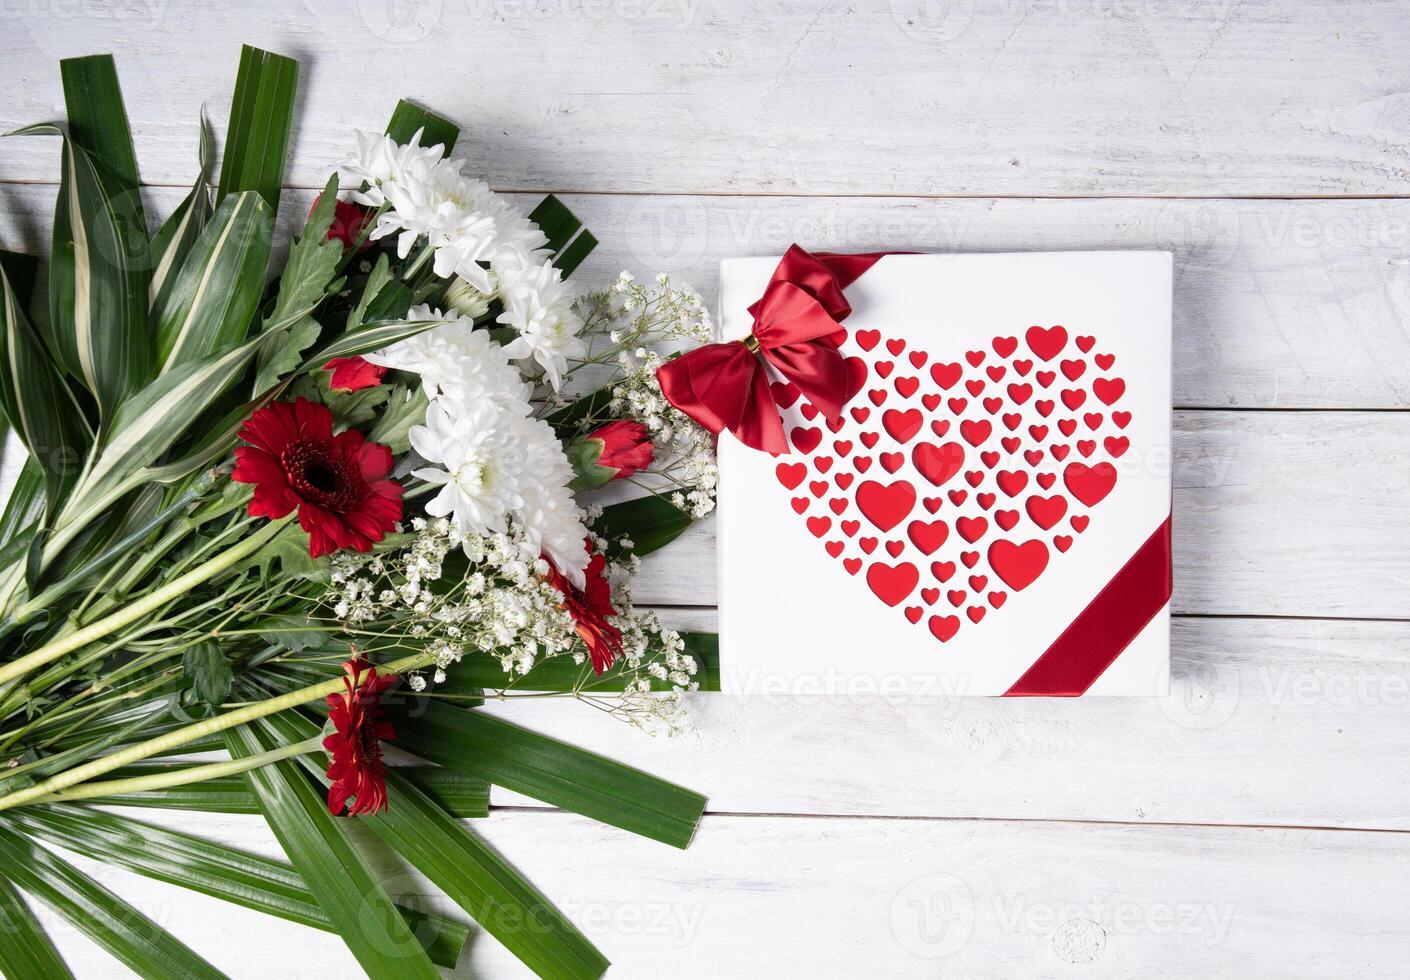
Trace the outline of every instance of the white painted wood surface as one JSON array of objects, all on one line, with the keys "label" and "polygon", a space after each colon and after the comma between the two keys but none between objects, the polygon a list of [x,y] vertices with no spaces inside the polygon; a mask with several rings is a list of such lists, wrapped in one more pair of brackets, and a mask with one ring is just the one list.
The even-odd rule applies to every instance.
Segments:
[{"label": "white painted wood surface", "polygon": [[[615,960],[612,976],[1401,977],[1410,943],[1404,830],[1410,829],[1410,461],[1410,166],[1410,2],[1280,4],[1269,0],[919,0],[800,4],[774,0],[359,0],[355,3],[33,3],[5,6],[3,128],[61,115],[58,57],[115,52],[151,196],[163,211],[192,177],[197,109],[222,124],[242,40],[302,58],[302,99],[283,220],[300,215],[356,127],[379,128],[397,95],[416,98],[463,123],[472,168],[503,190],[561,191],[603,242],[581,275],[669,270],[712,294],[720,257],[778,252],[794,239],[816,248],[951,250],[1162,247],[1176,252],[1175,451],[1176,576],[1173,695],[1164,701],[892,700],[814,685],[748,701],[700,695],[688,731],[673,741],[647,739],[569,703],[513,703],[496,711],[708,792],[711,810],[692,849],[682,853],[495,791],[496,813],[478,825]],[[110,869],[84,865],[235,977],[356,975],[338,940]],[[58,153],[51,140],[0,140],[0,240],[8,247],[43,247]],[[714,620],[713,540],[708,522],[651,562],[638,593],[680,624],[709,629]],[[211,817],[179,822],[241,847],[278,853],[258,819]],[[126,975],[83,937],[57,925],[57,940],[82,978]],[[456,975],[522,976],[490,937],[475,940]],[[383,855],[390,889],[414,897],[430,890]]]}]

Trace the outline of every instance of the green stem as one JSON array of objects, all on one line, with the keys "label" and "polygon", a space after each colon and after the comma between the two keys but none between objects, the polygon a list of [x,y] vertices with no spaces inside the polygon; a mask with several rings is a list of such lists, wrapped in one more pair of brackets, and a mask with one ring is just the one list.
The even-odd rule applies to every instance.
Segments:
[{"label": "green stem", "polygon": [[[0,798],[0,811],[33,802],[48,795],[86,781],[117,768],[181,746],[242,724],[323,698],[344,689],[344,680],[341,676],[186,726],[145,742],[120,750],[58,774],[42,782]],[[419,669],[434,662],[434,654],[419,653],[387,664],[382,669],[384,673],[398,674]]]},{"label": "green stem", "polygon": [[286,759],[320,750],[323,737],[321,733],[302,742],[287,745],[252,756],[123,779],[87,782],[48,795],[33,801],[37,805],[153,791],[240,773]]},{"label": "green stem", "polygon": [[271,522],[257,532],[228,550],[140,599],[126,605],[110,615],[88,626],[53,641],[10,663],[0,666],[0,686],[10,683],[37,668],[131,624],[231,567],[261,549],[290,519],[286,517]]}]

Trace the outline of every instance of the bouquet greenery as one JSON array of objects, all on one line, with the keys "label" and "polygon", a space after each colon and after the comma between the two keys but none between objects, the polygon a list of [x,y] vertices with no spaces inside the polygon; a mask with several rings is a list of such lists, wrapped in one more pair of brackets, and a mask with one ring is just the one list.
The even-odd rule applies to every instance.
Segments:
[{"label": "bouquet greenery", "polygon": [[[459,131],[435,114],[402,101],[384,134],[360,134],[312,207],[276,275],[275,227],[298,74],[293,60],[245,47],[214,193],[212,141],[201,125],[199,176],[181,205],[151,234],[113,61],[105,55],[62,62],[67,126],[35,125],[11,135],[58,136],[63,158],[48,262],[4,253],[0,404],[28,454],[0,524],[0,972],[17,978],[68,974],[23,896],[45,904],[144,977],[220,976],[211,964],[46,846],[50,845],[340,935],[371,977],[431,976],[455,962],[469,925],[396,904],[344,827],[355,817],[541,977],[598,977],[608,960],[460,819],[486,815],[491,783],[677,847],[687,847],[705,806],[703,796],[484,712],[484,700],[561,694],[649,728],[669,727],[684,692],[717,684],[714,636],[676,633],[631,604],[630,583],[641,556],[668,543],[713,506],[713,440],[663,400],[654,375],[661,353],[709,332],[699,297],[662,279],[642,285],[627,275],[591,293],[567,285],[596,239],[552,196],[525,217],[448,158]],[[127,806],[262,814],[288,857],[285,864],[131,818]]]}]

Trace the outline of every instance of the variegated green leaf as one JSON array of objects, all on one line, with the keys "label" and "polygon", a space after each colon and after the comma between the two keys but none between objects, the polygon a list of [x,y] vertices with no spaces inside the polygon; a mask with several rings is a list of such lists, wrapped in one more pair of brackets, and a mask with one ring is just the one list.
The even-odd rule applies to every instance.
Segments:
[{"label": "variegated green leaf", "polygon": [[162,373],[220,351],[246,338],[264,287],[272,246],[275,213],[257,192],[249,191],[225,197],[200,235],[175,278],[167,300],[156,312],[157,357]]},{"label": "variegated green leaf", "polygon": [[304,362],[305,369],[326,363],[333,358],[355,356],[378,350],[432,328],[451,322],[443,319],[428,319],[424,320],[399,320],[372,322],[354,332],[343,335]]},{"label": "variegated green leaf", "polygon": [[104,419],[113,411],[119,401],[146,381],[151,361],[151,345],[147,324],[149,251],[140,211],[134,204],[136,192],[109,197],[93,158],[55,125],[37,125],[18,130],[17,135],[57,135],[63,138],[62,171],[55,211],[50,277],[50,327],[54,349],[63,367],[94,394]]},{"label": "variegated green leaf", "polygon": [[61,504],[77,478],[92,438],[81,410],[42,341],[25,314],[7,276],[0,269],[0,360],[0,404],[44,474],[47,506],[50,513]]},{"label": "variegated green leaf", "polygon": [[214,143],[207,123],[203,117],[200,121],[200,171],[190,193],[167,219],[151,241],[150,252],[151,279],[149,285],[149,308],[154,311],[162,308],[185,258],[212,213],[208,186],[214,161]]}]

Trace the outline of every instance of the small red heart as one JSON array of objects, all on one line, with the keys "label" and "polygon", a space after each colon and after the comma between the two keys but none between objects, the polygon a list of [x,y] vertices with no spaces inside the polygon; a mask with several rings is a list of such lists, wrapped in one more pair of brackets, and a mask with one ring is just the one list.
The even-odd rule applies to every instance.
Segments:
[{"label": "small red heart", "polygon": [[862,563],[859,558],[849,558],[843,560],[844,567],[848,574],[855,576],[860,569]]},{"label": "small red heart", "polygon": [[1007,593],[1000,591],[992,591],[988,593],[988,598],[991,606],[996,609],[1001,608],[1007,597]]},{"label": "small red heart", "polygon": [[923,499],[924,506],[929,513],[933,514],[937,512],[943,503],[943,498],[939,497],[928,497]]},{"label": "small red heart", "polygon": [[980,517],[961,517],[956,520],[956,529],[959,534],[966,542],[973,543],[979,540],[987,530],[988,522],[986,518]]},{"label": "small red heart", "polygon": [[985,382],[981,379],[966,380],[966,389],[971,396],[977,396],[985,389]]},{"label": "small red heart", "polygon": [[907,528],[908,537],[924,554],[929,555],[941,547],[948,536],[949,529],[946,522],[938,520],[933,522],[911,521]]},{"label": "small red heart", "polygon": [[835,478],[835,482],[839,489],[845,491],[850,487],[854,480],[854,474],[848,473],[839,473]]},{"label": "small red heart", "polygon": [[965,478],[971,487],[977,487],[983,482],[984,476],[983,471],[977,470],[965,472]]},{"label": "small red heart", "polygon": [[865,473],[870,467],[873,460],[869,457],[855,457],[852,464],[858,473]]},{"label": "small red heart", "polygon": [[937,363],[931,366],[930,373],[933,380],[943,389],[947,390],[953,386],[955,382],[959,380],[963,372],[963,366],[957,362],[950,363]]},{"label": "small red heart", "polygon": [[915,489],[908,481],[899,480],[887,485],[869,479],[860,484],[855,498],[864,516],[885,533],[903,521],[914,506],[916,499]]},{"label": "small red heart", "polygon": [[1013,354],[1017,347],[1018,342],[1016,337],[1008,336],[1010,337],[995,337],[992,342],[993,349],[1000,357],[1007,358]]},{"label": "small red heart", "polygon": [[1036,325],[1029,328],[1025,334],[1025,339],[1030,350],[1044,361],[1050,361],[1059,354],[1067,342],[1068,336],[1066,330],[1061,326],[1054,326],[1046,329]]},{"label": "small red heart", "polygon": [[1103,353],[1095,356],[1094,360],[1100,370],[1105,371],[1109,370],[1114,365],[1115,359],[1115,355]]},{"label": "small red heart", "polygon": [[897,392],[903,397],[909,398],[918,390],[919,384],[919,378],[913,377],[898,377],[893,384]]},{"label": "small red heart", "polygon": [[955,607],[961,606],[967,597],[967,593],[963,590],[949,590],[946,594],[948,601]]},{"label": "small red heart", "polygon": [[1008,436],[1001,439],[1001,445],[1005,452],[1011,454],[1015,452],[1021,444],[1021,440],[1017,437]]},{"label": "small red heart", "polygon": [[918,583],[919,574],[914,565],[905,562],[892,566],[879,562],[874,562],[867,568],[867,582],[874,594],[889,606],[896,606],[910,594]]},{"label": "small red heart", "polygon": [[938,436],[943,436],[949,431],[950,425],[950,420],[933,420],[931,424],[932,431]]},{"label": "small red heart", "polygon": [[991,381],[998,382],[1003,378],[1007,369],[1002,365],[994,365],[986,368],[986,373]]},{"label": "small red heart", "polygon": [[804,496],[802,497],[795,497],[791,499],[791,504],[796,513],[801,515],[808,509],[809,503],[809,499]]},{"label": "small red heart", "polygon": [[1058,427],[1063,435],[1070,436],[1075,432],[1077,423],[1075,419],[1065,419],[1058,422]]},{"label": "small red heart", "polygon": [[1132,417],[1130,412],[1124,411],[1112,411],[1112,422],[1119,428],[1124,429],[1129,423]]},{"label": "small red heart", "polygon": [[1035,407],[1041,416],[1045,417],[1049,416],[1055,407],[1055,403],[1051,400],[1046,399],[1035,402]]},{"label": "small red heart", "polygon": [[829,431],[835,434],[839,432],[844,424],[844,421],[840,416],[836,418],[827,420],[826,425]]},{"label": "small red heart", "polygon": [[1027,471],[1017,470],[1007,470],[996,473],[996,481],[999,487],[1008,497],[1015,497],[1027,484],[1029,477]]},{"label": "small red heart", "polygon": [[866,448],[870,449],[874,448],[879,440],[879,434],[874,432],[865,432],[860,435],[860,440]]},{"label": "small red heart", "polygon": [[922,396],[922,405],[929,411],[935,411],[941,403],[942,399],[940,395],[935,393],[930,393]]},{"label": "small red heart", "polygon": [[844,520],[839,524],[843,532],[847,537],[854,537],[860,527],[860,522],[851,518],[850,520]]},{"label": "small red heart", "polygon": [[973,622],[977,624],[983,619],[987,611],[986,607],[980,606],[969,606],[966,611],[968,618]]},{"label": "small red heart", "polygon": [[976,495],[976,501],[983,510],[989,510],[994,504],[997,498],[995,494],[988,492],[983,492]]},{"label": "small red heart", "polygon": [[919,369],[924,366],[928,359],[928,353],[921,351],[912,351],[909,355],[909,359],[913,367]]},{"label": "small red heart", "polygon": [[1086,391],[1081,389],[1064,389],[1061,393],[1061,399],[1064,405],[1070,410],[1075,410],[1081,406],[1086,400]]},{"label": "small red heart", "polygon": [[1071,527],[1080,534],[1088,527],[1090,520],[1089,515],[1074,515],[1070,520]]},{"label": "small red heart", "polygon": [[1037,372],[1035,377],[1039,384],[1044,388],[1050,387],[1056,378],[1056,372],[1048,370],[1042,370]]},{"label": "small red heart", "polygon": [[904,542],[896,540],[886,542],[886,551],[893,557],[899,557],[905,547]]},{"label": "small red heart", "polygon": [[1084,413],[1083,420],[1090,430],[1094,431],[1100,427],[1104,417],[1102,413],[1097,412]]},{"label": "small red heart", "polygon": [[798,398],[800,393],[797,387],[791,382],[772,382],[769,387],[776,403],[782,408],[789,408]]},{"label": "small red heart", "polygon": [[893,361],[877,361],[873,368],[880,377],[884,379],[890,375],[894,367]]},{"label": "small red heart", "polygon": [[806,419],[811,421],[817,417],[819,413],[819,408],[810,402],[805,402],[800,405],[800,412]]},{"label": "small red heart", "polygon": [[981,591],[988,585],[988,576],[975,574],[968,577],[969,584],[971,589],[977,592]]},{"label": "small red heart", "polygon": [[1045,569],[1049,559],[1048,547],[1039,539],[1033,539],[1017,544],[1007,539],[998,539],[990,545],[988,552],[989,563],[997,575],[1012,589],[1020,591],[1037,579]]},{"label": "small red heart", "polygon": [[933,576],[942,583],[946,582],[953,575],[956,570],[956,566],[954,562],[945,562],[937,561],[931,563],[931,571]]},{"label": "small red heart", "polygon": [[848,498],[838,497],[829,500],[829,508],[835,514],[839,516],[847,510],[849,503]]},{"label": "small red heart", "polygon": [[791,441],[795,449],[804,454],[810,454],[820,444],[822,436],[821,429],[814,427],[795,427],[791,433]]},{"label": "small red heart", "polygon": [[980,553],[977,551],[965,551],[960,554],[961,562],[968,568],[974,568],[980,559]]},{"label": "small red heart", "polygon": [[928,587],[921,588],[921,595],[924,602],[929,605],[933,605],[939,599],[940,591],[938,588]]},{"label": "small red heart", "polygon": [[1069,536],[1065,535],[1059,535],[1054,537],[1053,542],[1058,551],[1064,553],[1070,548],[1073,539]]},{"label": "small red heart", "polygon": [[901,339],[889,339],[886,343],[887,350],[894,356],[899,356],[905,348],[906,344],[905,340]]},{"label": "small red heart", "polygon": [[871,554],[875,549],[879,542],[877,538],[873,537],[861,537],[858,541],[860,548],[867,554]]},{"label": "small red heart", "polygon": [[832,457],[828,456],[819,456],[814,458],[813,462],[819,473],[826,473],[830,469],[834,462]]},{"label": "small red heart", "polygon": [[1090,457],[1096,448],[1095,440],[1079,440],[1077,444],[1077,448],[1080,454],[1084,457]]},{"label": "small red heart", "polygon": [[815,497],[822,497],[825,492],[829,489],[829,483],[826,481],[812,481],[809,485],[810,490]]},{"label": "small red heart", "polygon": [[857,344],[865,351],[870,351],[879,343],[881,336],[879,330],[859,330],[854,334]]},{"label": "small red heart", "polygon": [[1011,363],[1016,372],[1021,376],[1027,376],[1033,365],[1032,359],[1016,359]]},{"label": "small red heart", "polygon": [[904,454],[897,452],[880,453],[879,460],[883,468],[889,472],[894,474],[903,464],[905,459]]},{"label": "small red heart", "polygon": [[1052,454],[1056,460],[1061,461],[1066,458],[1070,451],[1070,447],[1063,445],[1055,445],[1049,447]]},{"label": "small red heart", "polygon": [[883,426],[890,435],[899,442],[904,443],[908,441],[920,430],[924,419],[920,410],[912,408],[903,411],[894,409],[889,409],[883,413],[882,418]]},{"label": "small red heart", "polygon": [[989,414],[996,414],[1000,408],[1004,405],[1003,399],[998,397],[988,397],[983,400],[983,406]]},{"label": "small red heart", "polygon": [[1047,437],[1048,430],[1048,425],[1030,425],[1029,430],[1031,436],[1035,441],[1040,442]]},{"label": "small red heart", "polygon": [[1104,445],[1109,455],[1118,458],[1124,454],[1129,447],[1129,438],[1125,436],[1117,437],[1113,436],[1109,436],[1104,439]]},{"label": "small red heart", "polygon": [[775,470],[778,481],[787,489],[792,490],[797,488],[805,478],[807,470],[805,464],[801,463],[779,463]]},{"label": "small red heart", "polygon": [[870,412],[870,408],[865,406],[861,406],[850,409],[850,414],[857,423],[864,423],[869,416]]},{"label": "small red heart", "polygon": [[888,392],[883,389],[874,389],[868,392],[868,396],[873,405],[879,406],[885,402]]},{"label": "small red heart", "polygon": [[1093,392],[1100,401],[1109,406],[1119,399],[1125,390],[1125,381],[1120,378],[1097,378],[1093,383],[1092,388]]},{"label": "small red heart", "polygon": [[958,506],[964,502],[968,495],[968,491],[963,489],[946,491],[953,505]]},{"label": "small red heart", "polygon": [[838,457],[845,458],[850,454],[854,444],[849,440],[834,440],[833,447]]},{"label": "small red heart", "polygon": [[1017,523],[1020,518],[1019,511],[1010,509],[996,511],[994,516],[997,524],[1005,531],[1011,530]]},{"label": "small red heart", "polygon": [[971,366],[978,367],[985,359],[985,352],[980,350],[966,352],[966,359]]},{"label": "small red heart", "polygon": [[987,420],[965,420],[961,422],[960,429],[961,436],[972,446],[978,446],[988,439],[992,431],[992,424]]},{"label": "small red heart", "polygon": [[952,638],[959,629],[960,621],[957,616],[932,616],[927,623],[931,632],[940,642],[945,642]]},{"label": "small red heart", "polygon": [[1026,383],[1013,383],[1009,384],[1007,390],[1010,398],[1017,404],[1022,405],[1030,398],[1033,392],[1032,384]]},{"label": "small red heart", "polygon": [[1086,362],[1080,359],[1066,359],[1060,362],[1060,368],[1065,377],[1070,381],[1075,381],[1082,376],[1086,368]]},{"label": "small red heart", "polygon": [[1073,462],[1066,467],[1063,474],[1064,483],[1073,495],[1089,508],[1094,506],[1107,496],[1116,483],[1117,472],[1114,466],[1107,462],[1102,462],[1090,467],[1080,462]]},{"label": "small red heart", "polygon": [[827,553],[834,559],[840,557],[845,546],[844,542],[839,540],[826,542],[825,546]]},{"label": "small red heart", "polygon": [[1044,451],[1041,449],[1025,450],[1024,457],[1026,462],[1031,466],[1035,466],[1040,462],[1044,455]]},{"label": "small red heart", "polygon": [[1090,351],[1094,345],[1095,339],[1093,336],[1084,335],[1076,337],[1076,343],[1079,349],[1085,353]]},{"label": "small red heart", "polygon": [[1000,453],[992,451],[984,451],[980,453],[981,460],[986,467],[991,469],[996,465],[1000,458]]},{"label": "small red heart", "polygon": [[914,606],[905,608],[905,615],[909,622],[913,624],[917,624],[923,616],[924,609],[919,606]]},{"label": "small red heart", "polygon": [[1030,518],[1043,530],[1048,530],[1057,524],[1067,511],[1067,499],[1059,494],[1048,497],[1034,495],[1026,499],[1025,508]]}]

